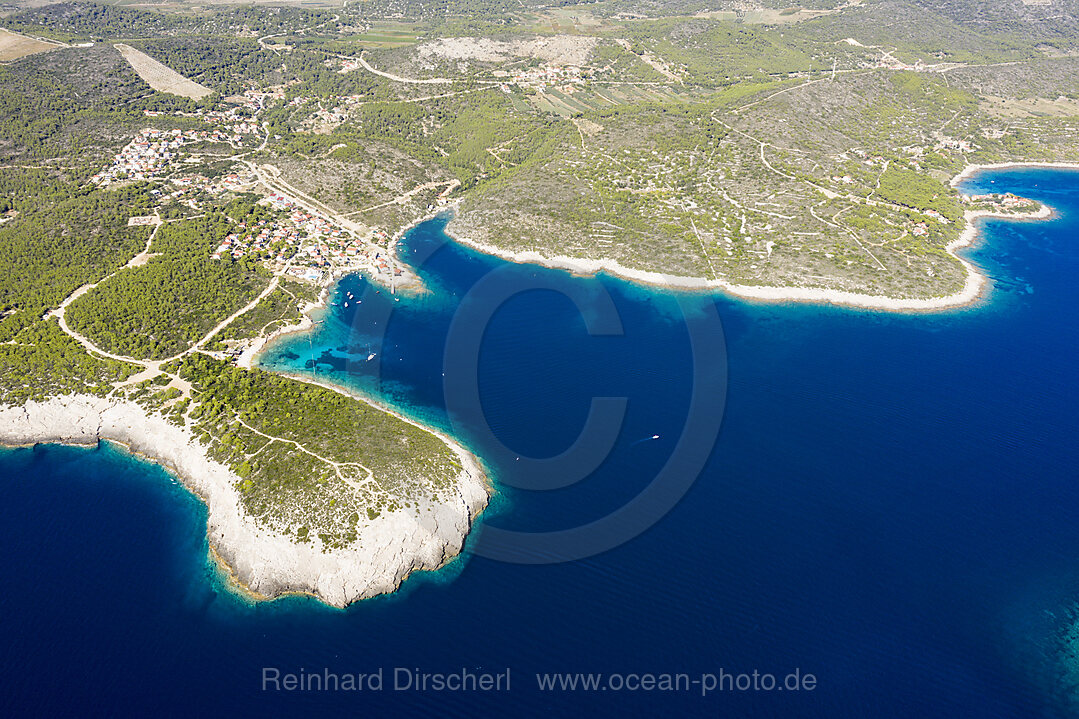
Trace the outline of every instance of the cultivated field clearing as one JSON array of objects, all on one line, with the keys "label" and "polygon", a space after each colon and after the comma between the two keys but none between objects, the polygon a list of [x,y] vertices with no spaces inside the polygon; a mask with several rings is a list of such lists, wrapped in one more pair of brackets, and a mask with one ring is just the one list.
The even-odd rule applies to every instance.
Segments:
[{"label": "cultivated field clearing", "polygon": [[815,9],[809,9],[796,7],[781,9],[746,6],[739,11],[728,10],[704,11],[697,13],[694,17],[731,21],[740,19],[742,23],[749,25],[774,25],[791,24],[824,16],[834,14],[837,10]]},{"label": "cultivated field clearing", "polygon": [[1070,117],[1079,116],[1079,101],[1061,96],[1054,100],[1047,98],[1007,98],[987,96],[981,104],[982,109],[997,117],[1009,119],[1027,118],[1040,116],[1053,117]]},{"label": "cultivated field clearing", "polygon": [[542,112],[553,112],[566,117],[571,117],[576,114],[605,109],[610,107],[638,102],[684,102],[695,98],[690,93],[659,85],[643,86],[627,85],[594,85],[590,89],[580,90],[570,93],[554,88],[547,88],[544,93],[533,94],[527,98],[534,107]]},{"label": "cultivated field clearing", "polygon": [[25,56],[63,47],[63,44],[44,41],[0,29],[0,62],[10,62]]},{"label": "cultivated field clearing", "polygon": [[193,99],[198,99],[211,94],[211,90],[187,78],[147,55],[125,44],[116,44],[115,46],[141,78],[145,81],[155,90]]}]

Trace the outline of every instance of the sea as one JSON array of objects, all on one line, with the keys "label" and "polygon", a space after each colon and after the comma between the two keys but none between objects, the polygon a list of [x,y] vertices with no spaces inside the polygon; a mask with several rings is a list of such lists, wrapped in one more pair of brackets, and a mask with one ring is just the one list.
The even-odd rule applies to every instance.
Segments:
[{"label": "sea", "polygon": [[[991,292],[976,305],[943,312],[896,314],[821,305],[747,302],[721,294],[683,293],[497,259],[459,245],[446,236],[444,216],[417,225],[398,249],[424,280],[424,293],[394,293],[357,275],[339,281],[312,332],[283,337],[260,356],[263,369],[303,373],[359,391],[454,436],[483,459],[495,492],[461,556],[440,571],[413,574],[398,592],[335,610],[304,596],[254,604],[231,590],[208,557],[205,507],[165,471],[105,444],[95,449],[42,446],[0,452],[0,547],[5,558],[0,608],[0,716],[220,716],[225,715],[528,716],[889,717],[1079,717],[1079,173],[1046,168],[984,172],[965,182],[968,193],[1011,191],[1049,203],[1058,212],[1050,222],[984,221],[980,243],[964,253],[991,278]],[[353,676],[360,690],[317,688],[309,676]],[[481,685],[485,675],[504,677],[496,688]]]}]

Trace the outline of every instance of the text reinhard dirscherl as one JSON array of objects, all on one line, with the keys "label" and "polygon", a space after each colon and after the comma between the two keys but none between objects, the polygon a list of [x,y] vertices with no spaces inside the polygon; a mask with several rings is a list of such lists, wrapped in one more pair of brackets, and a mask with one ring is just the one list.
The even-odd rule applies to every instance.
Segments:
[{"label": "text reinhard dirscherl", "polygon": [[285,672],[275,667],[262,667],[262,691],[311,692],[358,691],[379,692],[388,689],[394,691],[432,691],[467,692],[510,691],[511,669],[498,672],[475,671],[465,668],[444,672],[425,672],[419,669],[395,667],[390,675],[381,667],[369,673],[334,672],[326,668],[319,671],[300,670]]},{"label": "text reinhard dirscherl", "polygon": [[[329,669],[284,671],[276,667],[262,667],[261,683],[262,691],[289,692],[378,692],[385,691],[486,692],[511,691],[511,669],[486,671],[463,668],[440,672],[428,672],[415,668],[396,667],[391,670],[380,668],[368,673],[334,672]],[[707,672],[695,675],[684,673],[557,673],[535,674],[535,688],[542,692],[643,691],[693,692],[705,696],[714,692],[752,692],[795,691],[810,692],[817,688],[816,675],[798,669],[779,675],[754,671],[747,673],[732,673],[721,668],[718,672]]]}]

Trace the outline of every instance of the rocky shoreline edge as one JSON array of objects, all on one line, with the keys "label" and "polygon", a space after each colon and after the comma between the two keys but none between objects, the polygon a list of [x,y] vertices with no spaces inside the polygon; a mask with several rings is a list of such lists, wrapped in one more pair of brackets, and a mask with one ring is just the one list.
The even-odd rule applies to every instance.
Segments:
[{"label": "rocky shoreline edge", "polygon": [[[899,312],[922,312],[955,309],[975,303],[983,297],[988,284],[986,276],[956,252],[974,244],[980,235],[977,220],[987,218],[1018,221],[1050,219],[1054,214],[1053,209],[1044,205],[1037,212],[1024,214],[1009,214],[969,209],[964,216],[964,229],[957,239],[943,248],[962,265],[966,273],[964,285],[959,291],[947,296],[920,298],[899,298],[823,288],[752,285],[741,285],[718,279],[673,275],[629,268],[611,258],[589,259],[558,255],[548,256],[535,251],[514,252],[485,243],[456,232],[452,218],[446,230],[453,239],[477,251],[517,263],[530,263],[583,275],[592,275],[603,272],[642,284],[680,291],[719,291],[744,300],[775,303],[800,302],[840,305],[863,309]],[[970,165],[950,181],[954,187],[979,172],[1015,168],[1079,169],[1077,163],[1014,162],[988,165]],[[459,208],[459,201],[446,210],[456,212]]]},{"label": "rocky shoreline edge", "polygon": [[460,553],[475,519],[487,504],[489,493],[486,477],[473,456],[457,444],[438,434],[459,457],[462,467],[452,501],[408,511],[398,510],[364,521],[357,533],[363,538],[359,546],[323,551],[316,540],[305,544],[257,525],[244,509],[236,484],[239,479],[229,468],[211,458],[189,429],[178,426],[132,402],[85,395],[69,395],[0,408],[0,444],[12,447],[51,443],[91,447],[102,441],[118,443],[136,455],[165,467],[208,506],[207,535],[211,554],[244,594],[260,599],[270,599],[289,594],[309,594],[331,606],[342,607],[359,600],[395,591],[413,571],[439,569]]}]

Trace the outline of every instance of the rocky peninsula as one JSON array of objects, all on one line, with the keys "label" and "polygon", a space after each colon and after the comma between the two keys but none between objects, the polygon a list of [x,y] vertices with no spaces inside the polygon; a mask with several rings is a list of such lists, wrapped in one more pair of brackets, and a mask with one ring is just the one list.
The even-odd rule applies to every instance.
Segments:
[{"label": "rocky peninsula", "polygon": [[419,499],[413,507],[384,511],[374,518],[363,517],[358,532],[362,540],[346,548],[323,547],[317,537],[303,542],[256,522],[245,508],[237,487],[241,480],[229,467],[212,459],[191,431],[130,401],[106,399],[90,395],[69,395],[0,408],[0,443],[11,446],[57,443],[92,447],[103,441],[115,442],[173,472],[189,490],[199,496],[208,506],[207,534],[210,550],[241,588],[264,600],[292,593],[311,594],[326,603],[341,608],[354,601],[393,591],[414,571],[438,569],[459,553],[475,518],[487,504],[488,492],[485,477],[474,459],[465,449],[443,437],[462,465],[447,500],[435,503]]}]

